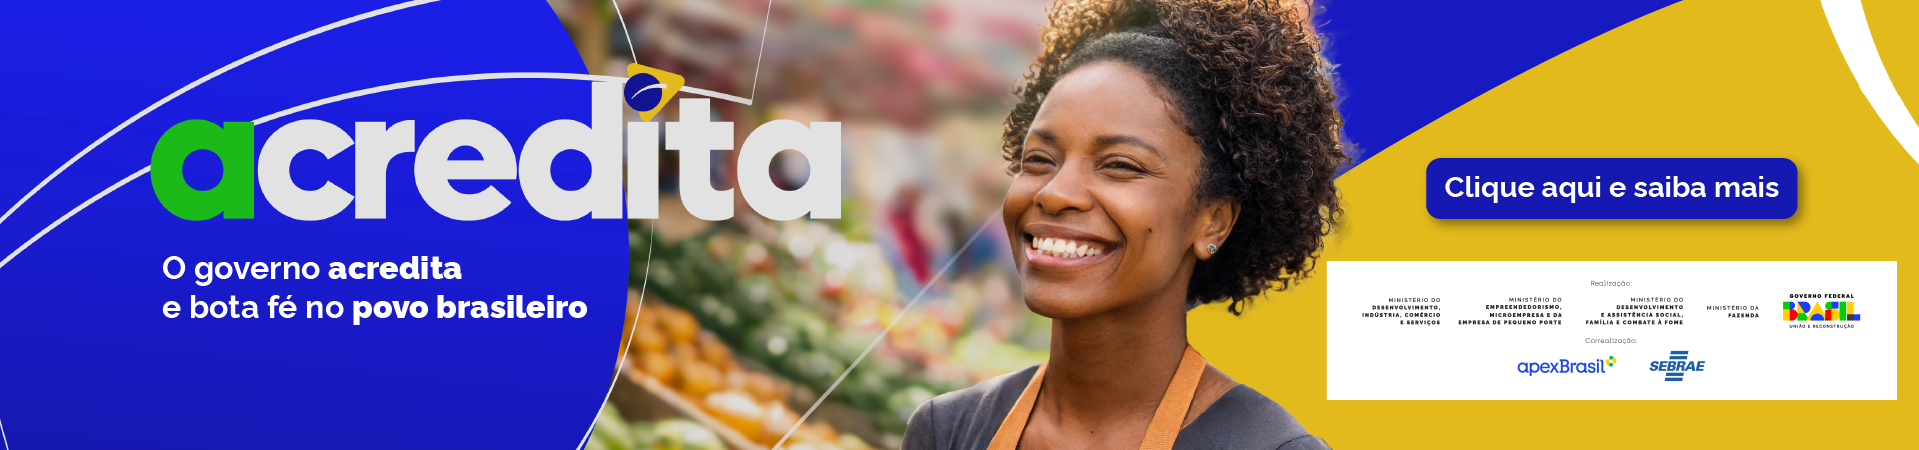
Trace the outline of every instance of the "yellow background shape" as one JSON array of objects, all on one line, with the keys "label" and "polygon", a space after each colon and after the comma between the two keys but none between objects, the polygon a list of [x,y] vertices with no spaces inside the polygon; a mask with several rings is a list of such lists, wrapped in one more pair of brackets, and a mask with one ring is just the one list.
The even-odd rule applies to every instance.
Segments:
[{"label": "yellow background shape", "polygon": [[[1301,286],[1260,299],[1244,317],[1234,317],[1216,303],[1189,315],[1189,338],[1218,368],[1281,403],[1312,432],[1340,449],[1440,447],[1509,448],[1544,446],[1559,448],[1761,448],[1809,445],[1815,448],[1913,448],[1919,407],[1909,394],[1893,401],[1326,401],[1326,260],[1899,260],[1899,286],[1919,286],[1913,267],[1919,254],[1919,166],[1894,140],[1857,87],[1816,2],[1692,1],[1679,3],[1604,34],[1512,79],[1397,143],[1340,179],[1347,221],[1329,241],[1318,274]],[[1427,163],[1438,157],[1787,157],[1799,165],[1801,190],[1798,214],[1786,220],[1436,220],[1425,212],[1422,182]],[[1879,47],[1909,107],[1919,102],[1919,6],[1878,0],[1865,5]],[[1778,389],[1817,389],[1821,383],[1845,383],[1843,360],[1836,363],[1832,379],[1808,380]],[[1405,367],[1407,378],[1454,367]],[[1902,343],[1898,355],[1909,360],[1917,344]],[[1919,308],[1906,308],[1899,321],[1912,324]],[[1899,385],[1913,386],[1912,370],[1900,373]]]}]

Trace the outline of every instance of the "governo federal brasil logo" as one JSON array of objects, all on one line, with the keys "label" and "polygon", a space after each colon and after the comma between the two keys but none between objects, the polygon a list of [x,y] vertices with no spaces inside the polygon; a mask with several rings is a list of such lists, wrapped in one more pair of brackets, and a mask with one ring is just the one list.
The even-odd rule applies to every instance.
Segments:
[{"label": "governo federal brasil logo", "polygon": [[1785,301],[1782,306],[1783,320],[1788,321],[1859,321],[1863,318],[1857,311],[1855,301],[1801,302]]},{"label": "governo federal brasil logo", "polygon": [[[564,79],[592,80],[590,125],[562,118],[537,127],[516,155],[511,143],[495,126],[476,120],[456,120],[437,125],[421,137],[415,121],[353,123],[345,127],[321,120],[299,120],[280,127],[256,150],[255,126],[286,113],[246,122],[183,121],[172,126],[155,142],[150,177],[158,201],[173,215],[189,220],[254,218],[256,187],[273,209],[296,220],[313,221],[334,218],[352,206],[355,219],[387,219],[387,167],[393,159],[409,154],[414,160],[414,182],[426,204],[442,216],[467,222],[495,216],[515,201],[491,186],[472,194],[456,191],[451,182],[461,180],[516,180],[528,204],[541,215],[555,220],[641,218],[658,218],[660,147],[680,152],[680,180],[709,180],[711,152],[734,150],[733,123],[712,121],[710,98],[681,99],[678,122],[651,122],[683,87],[684,77],[633,63],[626,79],[560,73]],[[768,219],[838,219],[841,214],[841,123],[773,120],[755,128],[738,148],[737,189],[750,207]],[[295,186],[290,173],[295,156],[311,150],[330,160],[351,149],[353,156],[351,191],[331,180],[312,191]],[[680,185],[681,202],[693,216],[710,221],[733,217],[735,189],[717,190],[705,182],[687,182]],[[586,155],[591,167],[588,182],[576,189],[563,189],[554,182],[551,170],[555,157],[569,149]],[[773,184],[770,166],[775,155],[791,149],[806,159],[811,172],[801,187],[788,191]],[[222,166],[218,183],[204,190],[188,185],[183,170],[188,155],[201,151],[213,153]],[[643,121],[622,123],[622,105],[631,106]],[[451,159],[455,149],[477,149],[479,159]]]}]

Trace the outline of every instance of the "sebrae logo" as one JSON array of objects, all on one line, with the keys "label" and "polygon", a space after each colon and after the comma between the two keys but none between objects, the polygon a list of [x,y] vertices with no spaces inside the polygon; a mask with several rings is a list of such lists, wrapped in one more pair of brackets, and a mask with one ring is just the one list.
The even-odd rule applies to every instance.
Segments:
[{"label": "sebrae logo", "polygon": [[1799,302],[1785,301],[1783,305],[1783,321],[1858,321],[1862,320],[1861,314],[1856,313],[1855,302],[1849,301],[1813,302]]},{"label": "sebrae logo", "polygon": [[[532,132],[517,158],[510,142],[495,127],[477,120],[456,120],[439,125],[418,139],[415,121],[353,123],[351,135],[339,125],[319,120],[300,120],[280,127],[256,153],[253,122],[182,121],[168,129],[154,145],[150,177],[157,199],[172,215],[189,220],[254,218],[255,185],[274,209],[296,220],[311,221],[333,218],[352,205],[355,219],[386,219],[386,167],[399,154],[414,154],[414,181],[428,206],[445,217],[465,221],[488,219],[514,202],[492,187],[469,195],[454,190],[450,180],[518,180],[526,201],[539,213],[554,220],[641,218],[658,218],[658,172],[662,130],[660,122],[650,122],[685,85],[682,76],[632,63],[626,82],[594,81],[592,90],[591,125],[565,119],[548,122]],[[791,220],[806,215],[819,219],[838,219],[841,214],[841,130],[839,122],[800,123],[792,120],[773,120],[757,127],[739,148],[737,187],[751,209],[772,220]],[[711,121],[709,98],[681,99],[678,122],[665,123],[665,149],[691,153],[680,158],[680,180],[706,180],[711,160],[704,152],[734,150],[733,123]],[[313,150],[330,159],[353,147],[354,176],[352,193],[330,181],[315,190],[300,189],[291,180],[290,168],[296,154]],[[686,183],[680,187],[683,205],[697,218],[712,221],[730,219],[734,213],[734,189],[716,190],[706,183]],[[576,190],[561,189],[550,176],[553,159],[568,149],[586,153],[592,167],[588,183]],[[808,161],[811,172],[803,186],[789,192],[773,184],[769,167],[775,154],[794,149]],[[202,149],[213,153],[223,166],[219,183],[204,191],[188,186],[182,169],[188,155]],[[453,151],[464,146],[478,150],[478,160],[450,160]],[[622,103],[631,107],[646,121],[622,123]],[[636,176],[621,190],[624,173]]]},{"label": "sebrae logo", "polygon": [[1656,372],[1665,372],[1665,381],[1683,381],[1686,372],[1705,372],[1706,361],[1689,359],[1689,351],[1672,351],[1667,360],[1656,360],[1649,363],[1649,371]]}]

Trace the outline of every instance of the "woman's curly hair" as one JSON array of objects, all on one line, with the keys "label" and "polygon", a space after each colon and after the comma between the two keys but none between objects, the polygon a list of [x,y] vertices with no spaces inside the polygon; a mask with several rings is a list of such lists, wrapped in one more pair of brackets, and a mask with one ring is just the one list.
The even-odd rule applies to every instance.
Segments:
[{"label": "woman's curly hair", "polygon": [[1042,34],[1043,52],[1012,91],[1019,101],[1005,122],[1002,151],[1011,171],[1016,171],[1026,135],[1049,90],[1067,73],[1090,62],[1115,61],[1131,65],[1154,78],[1203,152],[1199,198],[1233,200],[1242,207],[1230,236],[1211,259],[1198,264],[1188,286],[1188,304],[1230,300],[1229,311],[1239,315],[1251,299],[1276,284],[1281,291],[1306,278],[1315,267],[1319,251],[1342,211],[1334,183],[1335,172],[1349,160],[1344,150],[1332,66],[1321,54],[1322,40],[1311,23],[1311,5],[1281,0],[1079,0],[1054,4]]}]

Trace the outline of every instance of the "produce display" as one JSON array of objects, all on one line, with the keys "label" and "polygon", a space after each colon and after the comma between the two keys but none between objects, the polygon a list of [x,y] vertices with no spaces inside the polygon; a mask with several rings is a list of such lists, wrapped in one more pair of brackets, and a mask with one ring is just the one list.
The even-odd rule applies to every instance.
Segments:
[{"label": "produce display", "polygon": [[583,448],[587,450],[725,450],[726,447],[717,434],[695,422],[683,419],[670,419],[653,422],[626,422],[616,408],[607,407],[596,417],[594,427],[588,441]]},{"label": "produce display", "polygon": [[[590,72],[621,77],[629,63],[640,63],[684,76],[690,85],[722,92],[756,92],[749,104],[713,101],[711,114],[744,124],[779,119],[843,123],[843,210],[839,219],[770,221],[746,212],[728,220],[675,225],[676,207],[662,208],[660,219],[632,220],[630,284],[644,301],[626,358],[638,378],[621,376],[610,402],[638,389],[678,399],[664,404],[622,405],[632,418],[690,417],[714,430],[729,448],[752,449],[779,438],[768,434],[821,401],[789,448],[807,432],[822,435],[808,444],[840,446],[850,435],[876,447],[895,448],[913,409],[937,394],[955,390],[1044,361],[1051,322],[1028,312],[1018,300],[1007,240],[990,232],[969,250],[962,247],[998,206],[1007,182],[998,151],[1006,89],[1033,59],[1044,1],[1014,8],[1002,2],[931,3],[835,0],[782,3],[755,22],[766,3],[738,0],[711,2],[621,0],[617,10],[605,1],[552,0]],[[768,168],[782,186],[800,186],[812,171],[803,158],[781,158]],[[713,187],[737,186],[737,152],[715,152],[710,181]],[[658,167],[663,205],[678,205],[679,161],[667,156]]]},{"label": "produce display", "polygon": [[[797,423],[799,417],[786,402],[792,390],[792,384],[745,367],[733,357],[733,351],[711,332],[704,330],[688,312],[675,306],[651,301],[641,303],[639,291],[629,291],[628,328],[632,333],[628,360],[635,374],[646,377],[669,389],[685,403],[690,404],[747,440],[760,445],[772,445]],[[801,427],[789,442],[823,448],[863,449],[868,447],[854,435],[841,438],[830,425],[816,423]]]},{"label": "produce display", "polygon": [[[966,285],[946,290],[901,317],[912,293],[902,293],[901,281],[877,244],[855,242],[820,223],[793,220],[756,234],[719,225],[671,242],[651,242],[651,231],[637,221],[632,231],[634,306],[641,306],[639,286],[645,284],[644,305],[628,315],[635,323],[628,359],[636,371],[675,389],[748,438],[770,445],[798,419],[792,411],[810,406],[857,359],[859,363],[827,398],[840,423],[829,424],[816,414],[789,445],[810,432],[808,442],[841,445],[853,435],[835,436],[833,425],[871,429],[884,436],[877,443],[896,442],[913,410],[928,398],[1042,361],[1044,352],[1010,343],[984,329],[976,311],[960,307],[953,297],[972,295]],[[880,332],[900,318],[882,341]],[[645,257],[651,247],[650,269]]]}]

